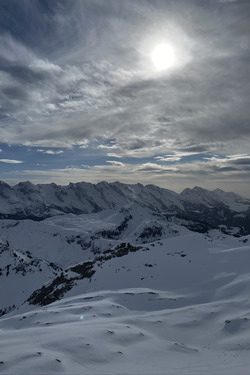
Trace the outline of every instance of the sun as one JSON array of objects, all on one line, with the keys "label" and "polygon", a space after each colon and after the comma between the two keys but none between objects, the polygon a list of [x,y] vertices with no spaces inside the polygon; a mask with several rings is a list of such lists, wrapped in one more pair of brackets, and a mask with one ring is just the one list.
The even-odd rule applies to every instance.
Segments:
[{"label": "sun", "polygon": [[158,44],[153,50],[151,56],[152,61],[156,69],[160,71],[168,69],[174,65],[175,61],[175,53],[173,47],[169,44],[161,43],[163,44]]}]

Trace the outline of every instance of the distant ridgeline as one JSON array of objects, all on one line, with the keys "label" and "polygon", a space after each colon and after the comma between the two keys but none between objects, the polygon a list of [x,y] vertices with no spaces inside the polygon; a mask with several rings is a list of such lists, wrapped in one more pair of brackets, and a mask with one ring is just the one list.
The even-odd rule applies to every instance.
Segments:
[{"label": "distant ridgeline", "polygon": [[71,183],[66,186],[61,186],[54,183],[35,185],[29,182],[21,182],[13,187],[0,181],[0,219],[8,219],[21,220],[25,219],[40,220],[57,215],[72,213],[76,215],[94,213],[109,209],[119,209],[133,205],[144,207],[168,217],[174,217],[189,221],[186,226],[192,230],[204,232],[209,229],[218,227],[226,232],[235,228],[235,235],[245,235],[250,233],[250,200],[233,193],[228,193],[218,189],[211,191],[198,187],[185,189],[181,194],[152,185],[136,184],[132,185],[116,182],[112,183],[102,182],[95,184],[82,182],[78,183]]}]

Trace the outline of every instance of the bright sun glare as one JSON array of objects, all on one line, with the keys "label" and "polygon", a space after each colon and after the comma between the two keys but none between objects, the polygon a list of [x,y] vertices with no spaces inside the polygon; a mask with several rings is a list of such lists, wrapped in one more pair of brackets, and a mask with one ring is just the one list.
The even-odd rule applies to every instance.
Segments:
[{"label": "bright sun glare", "polygon": [[154,49],[151,55],[152,60],[154,65],[156,69],[161,71],[169,68],[173,66],[175,62],[175,55],[174,50],[172,46],[168,44],[158,44]]}]

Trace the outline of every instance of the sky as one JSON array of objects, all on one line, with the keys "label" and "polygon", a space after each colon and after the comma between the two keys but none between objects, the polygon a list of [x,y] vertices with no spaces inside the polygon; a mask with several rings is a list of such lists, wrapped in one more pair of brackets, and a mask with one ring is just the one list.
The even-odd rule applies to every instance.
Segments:
[{"label": "sky", "polygon": [[[28,180],[34,183],[55,183],[63,185],[81,181],[96,183],[100,181],[153,184],[179,192],[188,187],[200,186],[212,190],[218,188],[237,193],[250,198],[250,104],[250,0],[0,0],[0,179],[12,185]],[[172,55],[161,53],[155,58],[155,51],[163,46],[170,49]]]}]

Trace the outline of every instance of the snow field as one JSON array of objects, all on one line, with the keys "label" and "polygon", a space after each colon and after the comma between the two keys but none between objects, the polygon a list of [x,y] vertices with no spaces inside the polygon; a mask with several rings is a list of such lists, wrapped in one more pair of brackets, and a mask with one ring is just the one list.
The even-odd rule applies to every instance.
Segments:
[{"label": "snow field", "polygon": [[[83,243],[77,243],[78,235],[84,239],[96,232],[103,230],[114,230],[125,216],[111,210],[97,214],[90,214],[88,223],[85,216],[68,215],[47,219],[40,223],[29,221],[1,221],[0,234],[3,244],[8,242],[12,248],[0,254],[3,268],[1,299],[6,304],[16,304],[17,309],[0,318],[0,373],[5,374],[153,374],[249,374],[250,290],[249,266],[250,262],[250,236],[236,238],[214,230],[204,234],[195,233],[175,223],[178,235],[171,237],[166,225],[162,238],[148,238],[146,244],[136,241],[136,235],[151,223],[160,222],[159,218],[151,217],[144,208],[117,239],[95,238],[95,249],[84,248]],[[56,261],[60,266],[65,277],[72,278],[75,273],[66,269],[70,266],[88,260],[93,261],[94,275],[90,278],[77,279],[74,286],[58,301],[44,307],[29,305],[26,299],[34,289],[51,282],[58,272],[48,266],[49,262]],[[102,251],[113,249],[125,239],[133,245],[142,247],[121,256],[108,257],[97,259]],[[27,249],[37,262],[28,266],[31,270],[23,275],[15,272],[15,267],[21,263],[21,257],[28,263]],[[8,263],[12,265],[7,272]],[[40,266],[43,272],[37,272]],[[100,254],[96,250],[99,245]]]},{"label": "snow field", "polygon": [[[123,290],[84,294],[80,296],[66,298],[43,308],[38,308],[26,313],[1,319],[1,337],[0,348],[2,364],[0,370],[4,374],[49,374],[53,373],[64,374],[123,374],[127,373],[136,374],[180,374],[190,373],[199,374],[244,374],[248,372],[249,359],[249,333],[250,323],[249,304],[244,306],[241,299],[233,298],[227,301],[195,305],[174,309],[153,310],[147,309],[145,305],[150,303],[148,298],[144,302],[144,311],[137,311],[136,298],[143,293],[148,297],[153,293],[161,295],[160,291],[145,290],[135,288]],[[125,296],[129,296],[131,309],[116,302],[122,300]]]}]

